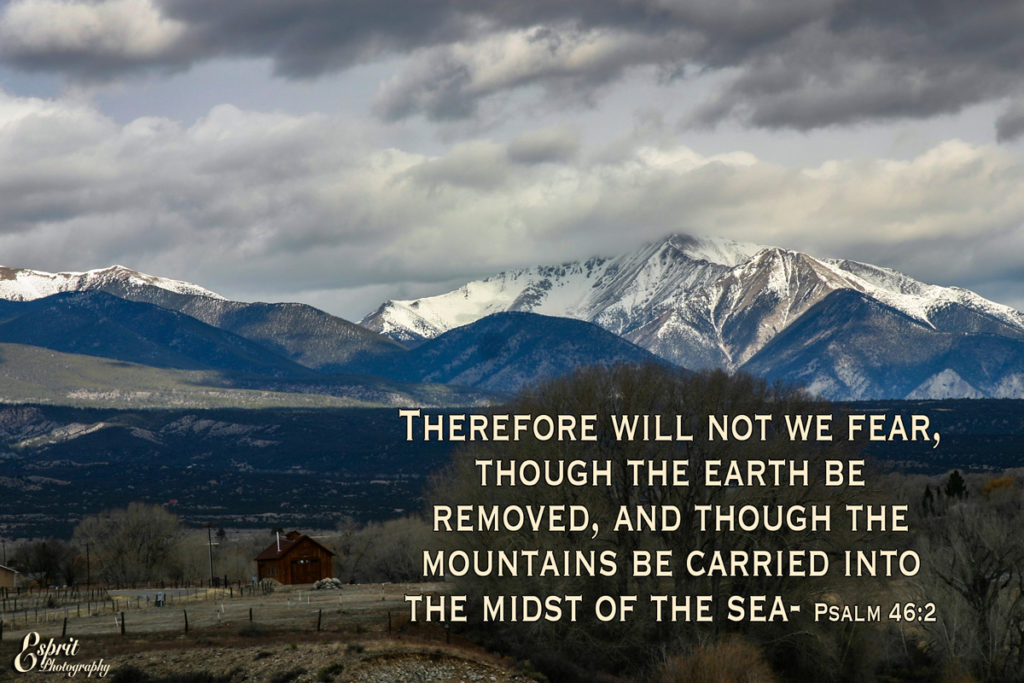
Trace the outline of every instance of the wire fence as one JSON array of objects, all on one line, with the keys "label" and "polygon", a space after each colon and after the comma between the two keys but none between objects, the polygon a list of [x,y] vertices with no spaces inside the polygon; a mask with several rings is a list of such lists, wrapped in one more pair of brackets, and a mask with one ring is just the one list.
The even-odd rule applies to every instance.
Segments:
[{"label": "wire fence", "polygon": [[439,584],[363,584],[339,590],[312,590],[290,587],[271,592],[255,587],[161,589],[157,588],[83,591],[67,596],[64,604],[51,605],[59,598],[52,594],[19,595],[17,610],[11,600],[10,609],[0,613],[0,640],[19,638],[32,631],[50,637],[192,631],[230,625],[257,635],[262,627],[291,630],[323,630],[357,629],[368,633],[387,631],[404,618],[407,608],[404,595],[438,591]]},{"label": "wire fence", "polygon": [[0,618],[6,626],[28,625],[52,623],[63,618],[97,616],[152,607],[178,604],[213,599],[229,599],[266,593],[266,587],[242,584],[238,584],[220,588],[210,588],[201,586],[157,587],[122,589],[100,587],[78,588],[27,588],[0,591]]}]

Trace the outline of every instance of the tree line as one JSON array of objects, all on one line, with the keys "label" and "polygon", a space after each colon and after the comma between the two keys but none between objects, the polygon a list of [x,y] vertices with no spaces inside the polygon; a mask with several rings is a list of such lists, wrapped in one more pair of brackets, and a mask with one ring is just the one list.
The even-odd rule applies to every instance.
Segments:
[{"label": "tree line", "polygon": [[[107,510],[84,518],[75,528],[70,539],[49,538],[22,542],[10,550],[9,565],[20,572],[22,581],[38,588],[89,585],[132,586],[227,580],[249,582],[257,572],[254,559],[284,528],[231,531],[187,527],[181,519],[163,506],[134,502],[123,508]],[[350,518],[342,518],[335,529],[318,534],[317,538],[335,553],[333,575],[349,583],[418,581],[420,573],[418,549],[429,541],[429,530],[421,518],[413,516],[379,522],[358,523]]]}]

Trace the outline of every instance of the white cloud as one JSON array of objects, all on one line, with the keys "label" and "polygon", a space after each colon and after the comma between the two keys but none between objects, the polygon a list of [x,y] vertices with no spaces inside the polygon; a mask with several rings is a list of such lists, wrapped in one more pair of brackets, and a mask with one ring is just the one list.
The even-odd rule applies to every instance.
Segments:
[{"label": "white cloud", "polygon": [[[613,141],[605,151],[581,148],[569,127],[525,133],[511,143],[489,140],[466,141],[434,156],[390,148],[373,148],[368,132],[341,116],[261,113],[220,105],[189,127],[165,118],[142,118],[120,126],[84,103],[0,96],[0,253],[7,265],[52,269],[84,269],[119,262],[161,274],[189,279],[237,297],[276,291],[285,298],[303,291],[325,292],[351,288],[373,293],[412,282],[448,282],[509,267],[620,252],[672,231],[719,235],[890,265],[933,282],[964,285],[1013,278],[1024,250],[1024,161],[1004,149],[948,141],[910,160],[836,160],[806,169],[768,163],[744,152],[707,156],[663,138],[657,142]],[[355,318],[377,302],[366,302],[362,310],[344,311]]]},{"label": "white cloud", "polygon": [[6,57],[27,61],[52,59],[56,55],[87,55],[91,58],[142,61],[165,58],[185,35],[185,25],[175,20],[164,17],[151,0],[104,0],[86,3],[69,0],[13,0],[0,15],[0,50]]}]

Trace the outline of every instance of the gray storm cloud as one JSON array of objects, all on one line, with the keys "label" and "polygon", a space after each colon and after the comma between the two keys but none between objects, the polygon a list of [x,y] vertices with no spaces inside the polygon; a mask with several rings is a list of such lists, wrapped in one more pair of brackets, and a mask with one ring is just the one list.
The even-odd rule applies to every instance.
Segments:
[{"label": "gray storm cloud", "polygon": [[[381,88],[374,106],[380,116],[393,120],[421,114],[436,120],[473,117],[480,103],[508,91],[533,87],[583,103],[637,67],[655,67],[664,83],[684,82],[688,73],[721,72],[726,77],[720,89],[697,107],[688,121],[699,126],[732,119],[750,126],[805,129],[897,118],[924,118],[1024,91],[1024,4],[999,0],[936,2],[929,0],[784,0],[764,4],[742,0],[516,0],[391,0],[384,2],[313,0],[297,3],[261,0],[11,0],[0,13],[0,62],[16,69],[59,73],[75,79],[105,80],[152,70],[178,70],[218,57],[269,58],[282,78],[308,78],[386,57],[407,57],[406,63]],[[1017,129],[1009,113],[1000,124],[1000,136]]]},{"label": "gray storm cloud", "polygon": [[996,121],[997,136],[1000,141],[1007,141],[1014,140],[1024,135],[1024,96],[1011,103]]}]

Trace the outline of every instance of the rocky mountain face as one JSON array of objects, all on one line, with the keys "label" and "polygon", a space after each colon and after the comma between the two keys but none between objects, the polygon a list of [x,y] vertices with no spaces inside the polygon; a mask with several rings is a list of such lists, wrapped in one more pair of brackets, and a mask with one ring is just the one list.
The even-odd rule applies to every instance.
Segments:
[{"label": "rocky mountain face", "polygon": [[[859,399],[883,396],[916,399],[943,397],[977,398],[1021,396],[1024,388],[1024,340],[1019,331],[1004,329],[1005,334],[939,330],[865,294],[846,289],[832,292],[774,338],[743,366],[744,370],[770,379],[802,384],[815,393],[826,396]],[[947,310],[950,317],[961,317],[967,329],[973,322],[980,327],[994,325],[976,312],[962,307],[961,311]]]},{"label": "rocky mountain face", "polygon": [[615,334],[627,337],[688,298],[688,294],[712,283],[757,250],[756,246],[723,241],[700,240],[674,235],[662,242],[648,245],[636,252],[613,258],[595,258],[553,266],[540,266],[501,273],[481,281],[471,282],[454,291],[422,299],[388,301],[360,322],[364,327],[403,341],[421,341],[496,312],[517,311],[584,320],[597,324]]}]

